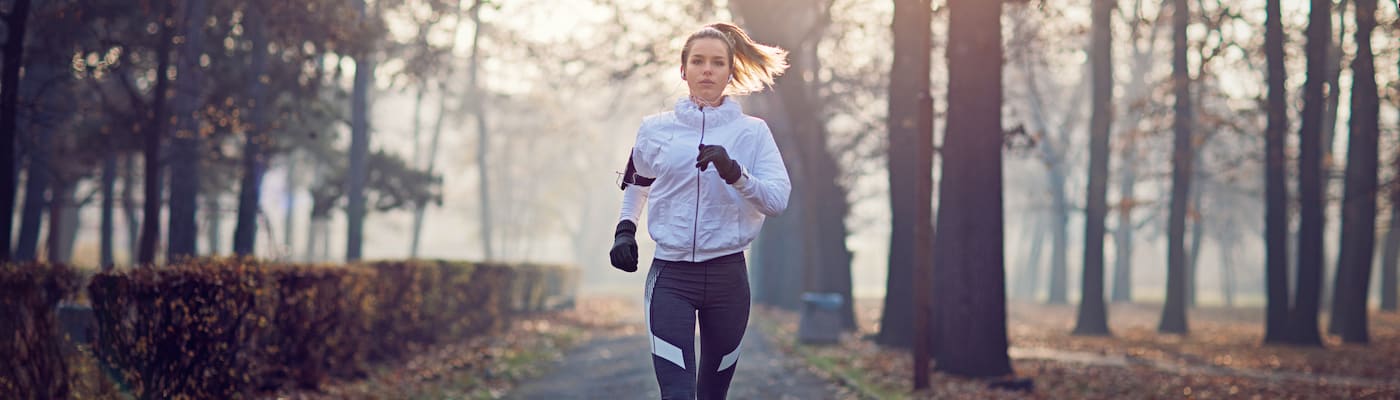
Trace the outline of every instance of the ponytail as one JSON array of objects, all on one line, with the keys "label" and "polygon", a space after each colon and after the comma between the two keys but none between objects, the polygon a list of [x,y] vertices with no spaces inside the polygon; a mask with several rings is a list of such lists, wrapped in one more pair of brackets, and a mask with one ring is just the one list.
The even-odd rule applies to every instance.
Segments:
[{"label": "ponytail", "polygon": [[732,76],[725,90],[726,94],[741,95],[762,91],[766,87],[772,87],[776,77],[781,75],[788,67],[786,59],[788,52],[778,47],[761,44],[750,38],[746,32],[739,27],[729,23],[720,22],[707,25],[689,36],[686,41],[682,54],[682,63],[688,58],[691,44],[694,40],[704,38],[720,39],[726,43],[729,51]]}]

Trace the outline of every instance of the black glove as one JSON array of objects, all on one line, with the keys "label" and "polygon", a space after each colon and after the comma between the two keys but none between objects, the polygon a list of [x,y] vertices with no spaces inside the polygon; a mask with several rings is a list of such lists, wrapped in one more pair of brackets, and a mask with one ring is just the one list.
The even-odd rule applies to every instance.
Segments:
[{"label": "black glove", "polygon": [[741,169],[738,162],[730,159],[724,147],[717,145],[706,145],[700,144],[696,167],[703,171],[707,169],[708,165],[712,163],[715,167],[719,175],[729,184],[733,184],[741,177]]},{"label": "black glove", "polygon": [[623,220],[618,223],[615,233],[615,240],[610,252],[611,265],[616,268],[629,273],[637,270],[638,258],[638,247],[634,237],[636,229],[636,225],[632,222],[628,220]]}]

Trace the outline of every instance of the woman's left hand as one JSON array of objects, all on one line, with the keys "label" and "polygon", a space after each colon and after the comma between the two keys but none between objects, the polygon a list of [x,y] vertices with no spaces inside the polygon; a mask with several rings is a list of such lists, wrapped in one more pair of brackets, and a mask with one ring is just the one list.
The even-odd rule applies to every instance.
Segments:
[{"label": "woman's left hand", "polygon": [[706,170],[709,164],[713,164],[721,177],[729,184],[733,184],[740,178],[741,172],[741,168],[738,162],[730,159],[725,148],[719,145],[708,145],[700,144],[696,167],[703,171]]}]

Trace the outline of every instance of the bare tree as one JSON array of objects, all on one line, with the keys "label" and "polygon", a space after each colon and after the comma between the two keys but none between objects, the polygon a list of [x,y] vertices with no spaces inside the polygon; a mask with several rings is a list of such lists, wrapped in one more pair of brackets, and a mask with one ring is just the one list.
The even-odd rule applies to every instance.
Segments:
[{"label": "bare tree", "polygon": [[1186,334],[1188,330],[1186,314],[1187,264],[1184,246],[1185,224],[1191,183],[1193,159],[1192,126],[1194,122],[1191,103],[1190,84],[1187,62],[1187,30],[1189,25],[1190,11],[1187,0],[1173,0],[1173,63],[1172,82],[1175,99],[1174,124],[1173,175],[1168,228],[1168,255],[1167,296],[1158,330],[1164,333]]},{"label": "bare tree", "polygon": [[1001,110],[1003,104],[1001,18],[1002,4],[1001,0],[952,0],[948,5],[950,16],[947,58],[949,73],[947,133],[941,151],[943,163],[935,250],[936,346],[937,369],[956,375],[986,377],[1012,373],[1007,348],[1003,247],[1002,151],[1003,137]]},{"label": "bare tree", "polygon": [[1307,76],[1303,92],[1304,103],[1299,134],[1299,196],[1300,218],[1296,297],[1291,311],[1289,341],[1299,345],[1321,346],[1318,318],[1323,271],[1324,197],[1322,123],[1324,107],[1323,86],[1326,80],[1326,58],[1330,42],[1331,22],[1331,0],[1313,0],[1306,34]]},{"label": "bare tree", "polygon": [[917,257],[917,250],[928,246],[918,241],[915,233],[922,229],[932,229],[929,218],[919,219],[931,206],[930,195],[919,190],[928,187],[922,180],[925,174],[931,174],[931,160],[922,159],[922,145],[932,135],[931,126],[925,127],[921,119],[930,109],[924,108],[929,97],[932,36],[931,30],[932,14],[930,0],[896,0],[892,27],[894,34],[894,60],[891,66],[887,123],[889,131],[888,159],[890,188],[891,226],[889,265],[881,328],[876,342],[889,346],[908,347],[912,342],[912,326],[907,322],[914,320],[914,311],[920,303],[908,301],[914,297],[915,284],[912,279],[916,270],[932,268]]},{"label": "bare tree", "polygon": [[1353,79],[1345,187],[1343,202],[1341,247],[1338,264],[1333,317],[1346,343],[1365,343],[1369,341],[1367,317],[1367,301],[1373,262],[1378,180],[1379,104],[1371,36],[1376,24],[1377,0],[1356,0],[1355,16],[1357,24],[1355,38],[1357,53],[1352,63]]},{"label": "bare tree", "polygon": [[1266,130],[1266,280],[1267,302],[1265,343],[1284,342],[1289,307],[1288,258],[1288,196],[1286,158],[1287,105],[1286,72],[1284,61],[1284,38],[1280,0],[1268,0],[1266,7],[1267,16],[1265,38],[1265,50],[1268,67],[1268,124]]},{"label": "bare tree", "polygon": [[1092,4],[1091,53],[1093,97],[1092,104],[1089,180],[1086,197],[1085,253],[1080,305],[1074,333],[1084,335],[1109,335],[1106,306],[1103,298],[1104,282],[1104,244],[1105,230],[1104,221],[1107,211],[1107,192],[1109,168],[1109,137],[1113,112],[1110,106],[1113,94],[1111,14],[1116,2],[1109,0],[1094,0]]}]

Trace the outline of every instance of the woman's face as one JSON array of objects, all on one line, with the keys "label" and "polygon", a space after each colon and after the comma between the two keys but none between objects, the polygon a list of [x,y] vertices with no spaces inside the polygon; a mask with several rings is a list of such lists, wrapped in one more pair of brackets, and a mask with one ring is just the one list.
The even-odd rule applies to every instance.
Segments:
[{"label": "woman's face", "polygon": [[728,83],[731,69],[726,43],[719,39],[711,38],[695,39],[691,44],[689,55],[682,67],[682,77],[687,83],[691,96],[713,102],[719,99]]}]

